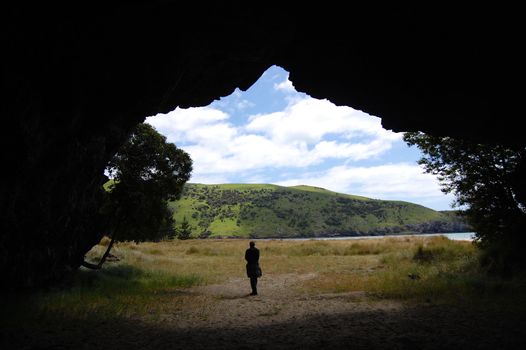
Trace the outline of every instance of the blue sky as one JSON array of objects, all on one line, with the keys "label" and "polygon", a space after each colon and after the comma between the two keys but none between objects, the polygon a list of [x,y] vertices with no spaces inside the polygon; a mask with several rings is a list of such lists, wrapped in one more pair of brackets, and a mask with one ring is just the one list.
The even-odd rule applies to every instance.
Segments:
[{"label": "blue sky", "polygon": [[210,184],[225,183],[269,183],[287,186],[303,184],[321,187],[338,192],[360,195],[372,198],[410,201],[437,210],[451,209],[452,195],[443,195],[436,177],[425,173],[416,162],[422,155],[417,148],[407,146],[402,140],[402,135],[382,128],[380,118],[346,106],[337,106],[326,100],[315,99],[304,93],[296,91],[288,76],[288,72],[277,66],[272,66],[246,91],[236,90],[230,95],[215,101],[208,106],[185,109],[178,108],[170,113],[147,117],[146,122],[152,125],[171,142],[189,153],[194,161],[194,169],[190,182]]}]

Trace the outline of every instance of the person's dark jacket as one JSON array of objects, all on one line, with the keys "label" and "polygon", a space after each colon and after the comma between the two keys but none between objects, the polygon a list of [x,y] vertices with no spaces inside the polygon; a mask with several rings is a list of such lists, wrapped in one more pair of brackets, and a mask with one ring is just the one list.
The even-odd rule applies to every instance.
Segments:
[{"label": "person's dark jacket", "polygon": [[246,268],[247,272],[247,277],[251,278],[254,277],[260,277],[259,258],[259,251],[256,247],[252,247],[248,249],[247,249],[245,253],[245,259],[247,262]]}]

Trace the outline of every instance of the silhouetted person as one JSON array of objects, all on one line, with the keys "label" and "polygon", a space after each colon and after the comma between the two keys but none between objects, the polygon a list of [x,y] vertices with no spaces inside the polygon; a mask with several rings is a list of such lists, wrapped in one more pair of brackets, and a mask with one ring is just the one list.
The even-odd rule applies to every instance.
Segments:
[{"label": "silhouetted person", "polygon": [[250,244],[250,248],[246,250],[245,255],[245,259],[247,262],[246,267],[247,275],[250,279],[250,283],[251,285],[252,291],[249,295],[257,295],[257,280],[261,275],[261,270],[259,266],[259,250],[255,246],[255,242],[251,241]]}]

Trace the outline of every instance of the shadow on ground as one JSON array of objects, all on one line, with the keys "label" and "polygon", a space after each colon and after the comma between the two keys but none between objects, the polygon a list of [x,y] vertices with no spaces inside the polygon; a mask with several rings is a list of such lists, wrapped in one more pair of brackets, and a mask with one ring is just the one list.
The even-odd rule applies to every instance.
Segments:
[{"label": "shadow on ground", "polygon": [[287,349],[291,348],[312,349],[332,349],[336,348],[371,349],[526,349],[525,333],[526,323],[522,314],[516,313],[483,312],[461,307],[438,305],[421,305],[391,312],[378,311],[320,315],[257,327],[224,328],[220,323],[214,328],[175,328],[169,324],[160,322],[146,322],[127,319],[94,319],[86,320],[72,319],[53,322],[51,318],[35,324],[21,327],[3,325],[0,334],[0,349],[186,349]]}]

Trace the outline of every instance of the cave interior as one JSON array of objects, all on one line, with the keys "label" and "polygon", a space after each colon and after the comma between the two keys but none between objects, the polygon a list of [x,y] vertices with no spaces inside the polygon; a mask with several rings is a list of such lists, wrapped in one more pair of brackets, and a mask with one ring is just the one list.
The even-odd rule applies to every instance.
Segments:
[{"label": "cave interior", "polygon": [[406,6],[370,7],[322,2],[300,8],[275,2],[183,5],[176,1],[118,2],[92,6],[12,5],[5,9],[2,24],[4,102],[2,106],[4,125],[3,139],[4,179],[1,185],[2,226],[0,244],[0,267],[12,286],[32,286],[56,280],[79,267],[86,252],[98,242],[104,233],[97,217],[105,165],[135,125],[149,116],[179,108],[204,106],[236,89],[247,90],[269,66],[279,65],[288,71],[296,89],[317,98],[325,98],[338,105],[346,105],[380,117],[385,128],[397,131],[417,131],[521,148],[525,146],[519,106],[523,64],[519,11],[479,6],[466,8],[434,6],[427,9]]}]

